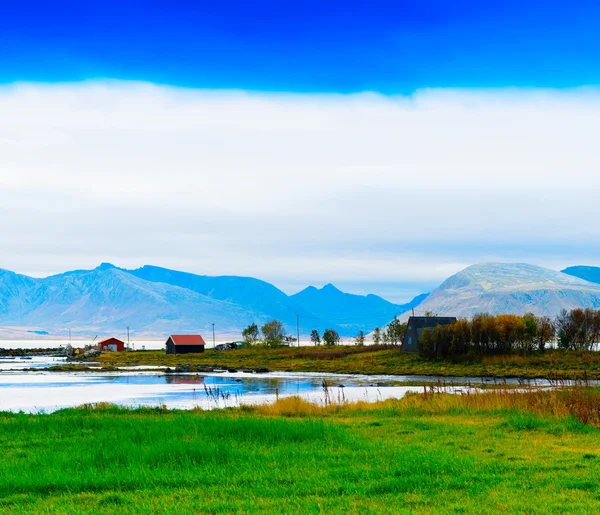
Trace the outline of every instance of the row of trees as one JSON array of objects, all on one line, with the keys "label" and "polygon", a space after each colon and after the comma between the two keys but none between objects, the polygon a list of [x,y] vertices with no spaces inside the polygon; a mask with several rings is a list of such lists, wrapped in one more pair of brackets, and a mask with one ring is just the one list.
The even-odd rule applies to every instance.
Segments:
[{"label": "row of trees", "polygon": [[375,328],[372,335],[373,343],[376,344],[401,345],[403,343],[407,325],[406,323],[401,323],[396,316],[383,331],[378,327]]},{"label": "row of trees", "polygon": [[[402,323],[395,317],[384,330],[376,326],[372,334],[372,340],[374,344],[402,345],[407,325],[406,323]],[[317,330],[313,329],[311,335],[311,342],[315,345],[319,345],[323,342],[326,345],[338,345],[340,341],[339,335],[334,329],[326,329],[322,337]],[[360,330],[354,340],[354,345],[363,346],[366,341],[366,336],[363,330]]]},{"label": "row of trees", "polygon": [[[401,323],[395,316],[391,323],[383,330],[377,326],[372,333],[372,340],[374,344],[378,345],[382,344],[387,345],[400,345],[403,343],[407,325],[406,323]],[[365,344],[366,338],[364,331],[360,330],[354,340],[355,345],[361,346]]]},{"label": "row of trees", "polygon": [[[570,311],[564,310],[554,319],[547,317],[538,317],[530,313],[522,316],[506,314],[498,315],[478,314],[470,320],[461,319],[453,324],[443,326],[439,325],[432,329],[424,329],[419,338],[419,352],[426,357],[460,356],[472,353],[479,354],[508,354],[514,352],[544,351],[549,342],[556,341],[558,347],[569,350],[593,350],[600,342],[600,310],[576,308]],[[296,340],[286,335],[283,324],[277,320],[271,320],[260,328],[255,324],[249,325],[242,333],[243,340],[249,345],[263,344],[272,347]],[[372,334],[373,344],[402,345],[406,332],[406,323],[402,323],[395,317],[385,329],[376,328]],[[322,335],[313,328],[310,339],[314,345],[325,345],[332,346],[340,343],[340,337],[336,330],[326,329]],[[359,331],[354,340],[355,345],[364,345],[366,337],[363,331]]]},{"label": "row of trees", "polygon": [[593,350],[600,341],[600,310],[584,309],[577,308],[570,311],[564,310],[554,319],[545,316],[538,317],[530,313],[521,316],[505,314],[499,315],[481,314],[474,316],[472,320],[461,319],[453,324],[444,326],[438,325],[433,330],[424,329],[419,339],[419,352],[426,357],[460,356],[472,353],[479,354],[509,354],[515,352],[528,353],[534,351],[544,351],[549,343],[556,341],[558,347],[568,350]]},{"label": "row of trees", "polygon": [[[275,347],[291,341],[297,340],[286,335],[283,324],[277,320],[273,320],[263,325],[260,329],[255,323],[251,324],[242,331],[242,337],[247,346],[251,346],[261,344],[270,347]],[[330,329],[326,329],[322,335],[315,329],[313,329],[310,338],[311,342],[315,345],[321,345],[321,343],[329,346],[333,346],[340,343],[340,337],[337,331]],[[364,334],[361,330],[362,336],[362,344],[364,344]]]},{"label": "row of trees", "polygon": [[570,311],[563,310],[556,318],[554,322],[558,346],[565,349],[580,350],[593,350],[600,342],[600,310],[585,309],[583,310],[578,308]]},{"label": "row of trees", "polygon": [[332,346],[336,345],[340,343],[340,337],[337,331],[330,329],[326,329],[323,334],[322,337],[316,329],[313,329],[311,333],[310,339],[312,343],[316,346],[323,344],[327,346]]}]

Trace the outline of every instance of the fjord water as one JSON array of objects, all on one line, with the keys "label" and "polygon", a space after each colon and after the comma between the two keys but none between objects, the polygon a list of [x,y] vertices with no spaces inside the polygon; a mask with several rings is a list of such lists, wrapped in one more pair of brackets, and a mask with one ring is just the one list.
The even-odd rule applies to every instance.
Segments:
[{"label": "fjord water", "polygon": [[[35,357],[30,360],[0,358],[0,411],[50,412],[63,408],[74,407],[89,403],[112,403],[128,407],[153,406],[182,409],[212,409],[234,407],[244,404],[261,404],[273,402],[279,397],[296,395],[318,404],[361,400],[369,402],[391,398],[399,398],[410,391],[423,392],[422,383],[445,383],[447,392],[461,392],[475,384],[496,382],[493,378],[470,377],[402,376],[376,376],[336,374],[278,372],[258,373],[229,372],[225,371],[197,374],[176,374],[153,370],[141,366],[123,367],[120,372],[95,371],[87,372],[52,372],[44,369],[62,362],[65,358]],[[550,381],[538,380],[530,383],[537,386],[551,386]],[[518,379],[501,380],[510,384],[520,384]]]},{"label": "fjord water", "polygon": [[[273,373],[259,374],[230,373],[190,374],[173,374],[145,371],[140,367],[135,370],[117,373],[100,372],[51,372],[43,370],[42,358],[26,362],[0,360],[0,411],[48,412],[89,403],[108,402],[129,407],[150,406],[164,406],[168,408],[189,409],[196,408],[211,409],[272,402],[279,397],[298,395],[308,400],[319,403],[353,400],[375,401],[391,397],[400,397],[410,390],[420,391],[423,387],[396,386],[367,377],[336,376],[316,374]],[[36,371],[22,371],[27,365],[40,369]],[[327,392],[322,388],[324,380],[330,385]]]}]

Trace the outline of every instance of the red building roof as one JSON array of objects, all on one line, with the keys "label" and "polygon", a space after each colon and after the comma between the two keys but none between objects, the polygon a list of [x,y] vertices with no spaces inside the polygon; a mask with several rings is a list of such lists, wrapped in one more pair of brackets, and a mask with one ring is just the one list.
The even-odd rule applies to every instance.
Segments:
[{"label": "red building roof", "polygon": [[201,335],[171,335],[170,337],[175,345],[205,345],[205,341]]},{"label": "red building roof", "polygon": [[124,345],[124,342],[116,338],[112,337],[110,338],[108,338],[99,342],[98,345],[109,344],[114,344],[119,343]]}]

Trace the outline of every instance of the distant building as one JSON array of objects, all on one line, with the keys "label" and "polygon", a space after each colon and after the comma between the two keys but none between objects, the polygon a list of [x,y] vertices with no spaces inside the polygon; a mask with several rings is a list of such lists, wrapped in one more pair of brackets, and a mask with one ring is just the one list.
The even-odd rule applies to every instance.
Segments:
[{"label": "distant building", "polygon": [[246,343],[243,341],[237,341],[233,342],[228,342],[216,345],[215,348],[216,351],[223,351],[240,349],[245,347]]},{"label": "distant building", "polygon": [[457,321],[456,317],[436,317],[438,316],[425,317],[411,316],[408,321],[405,338],[401,349],[405,352],[410,352],[414,353],[418,352],[418,343],[424,329],[434,330],[437,325],[449,325]]},{"label": "distant building", "polygon": [[109,351],[116,352],[125,352],[125,343],[117,338],[109,338],[99,342],[98,347],[101,351],[105,352]]},{"label": "distant building", "polygon": [[204,352],[205,346],[205,341],[201,335],[171,335],[166,342],[166,353],[169,354],[198,353]]}]

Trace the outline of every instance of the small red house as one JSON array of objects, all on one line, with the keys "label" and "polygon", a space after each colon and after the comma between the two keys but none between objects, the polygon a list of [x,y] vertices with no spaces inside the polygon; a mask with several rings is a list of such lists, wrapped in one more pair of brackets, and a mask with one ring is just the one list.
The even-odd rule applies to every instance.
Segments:
[{"label": "small red house", "polygon": [[113,338],[109,338],[98,343],[99,349],[104,352],[110,351],[117,352],[125,352],[125,343],[119,339]]},{"label": "small red house", "polygon": [[205,346],[205,341],[201,335],[171,335],[166,342],[166,354],[197,353],[204,352]]}]

